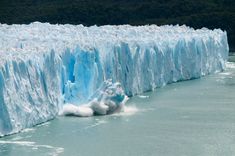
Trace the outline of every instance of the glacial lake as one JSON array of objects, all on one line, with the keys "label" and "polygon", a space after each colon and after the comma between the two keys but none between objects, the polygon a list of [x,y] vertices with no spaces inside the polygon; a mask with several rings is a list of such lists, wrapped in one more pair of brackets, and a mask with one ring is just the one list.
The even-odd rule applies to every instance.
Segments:
[{"label": "glacial lake", "polygon": [[[25,130],[21,133],[0,138],[0,156],[99,156],[183,156],[230,156],[235,155],[235,63],[228,63],[228,69],[222,73],[213,74],[199,79],[171,84],[162,88],[158,88],[154,91],[130,98],[127,104],[126,111],[123,113],[105,116],[98,116],[86,118],[70,117],[59,117],[47,123]],[[235,57],[231,56],[229,61],[235,61]]]}]

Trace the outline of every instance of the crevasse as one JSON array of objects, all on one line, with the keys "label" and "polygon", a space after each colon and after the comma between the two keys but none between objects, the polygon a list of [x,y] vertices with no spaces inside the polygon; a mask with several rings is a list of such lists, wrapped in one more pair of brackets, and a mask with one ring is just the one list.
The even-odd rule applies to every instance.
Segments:
[{"label": "crevasse", "polygon": [[18,132],[23,129],[49,120],[54,118],[65,103],[70,103],[78,105],[86,103],[94,96],[96,91],[104,81],[110,79],[114,82],[120,82],[126,95],[130,96],[152,90],[174,82],[198,78],[202,76],[224,70],[228,54],[227,34],[219,29],[211,30],[205,28],[196,30],[186,26],[158,26],[154,25],[144,26],[131,26],[127,25],[119,26],[85,27],[81,25],[54,25],[36,22],[28,25],[12,25],[0,24],[0,54],[1,58],[0,63],[0,136],[6,135]]}]

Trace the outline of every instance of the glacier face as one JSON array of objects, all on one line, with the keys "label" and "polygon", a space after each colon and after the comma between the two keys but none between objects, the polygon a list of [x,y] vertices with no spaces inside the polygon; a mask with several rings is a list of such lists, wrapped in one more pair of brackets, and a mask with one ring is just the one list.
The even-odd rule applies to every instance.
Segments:
[{"label": "glacier face", "polygon": [[12,25],[0,24],[0,53],[1,57],[0,64],[0,136],[14,133],[26,128],[46,121],[54,118],[58,113],[65,103],[71,103],[76,105],[80,105],[89,102],[97,92],[97,90],[104,81],[110,79],[114,82],[120,82],[126,95],[130,96],[147,91],[163,86],[169,83],[197,78],[205,75],[223,70],[228,56],[228,51],[227,34],[219,29],[211,30],[205,28],[197,30],[184,26],[160,26],[153,25],[136,27],[127,25],[119,26],[85,27],[81,25],[51,25],[47,23],[40,23],[36,22],[28,25]]}]

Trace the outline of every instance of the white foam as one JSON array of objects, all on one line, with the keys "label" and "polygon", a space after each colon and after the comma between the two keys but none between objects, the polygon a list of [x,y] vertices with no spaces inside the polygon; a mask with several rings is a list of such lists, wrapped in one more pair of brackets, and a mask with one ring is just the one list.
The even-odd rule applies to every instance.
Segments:
[{"label": "white foam", "polygon": [[226,62],[226,68],[233,69],[235,69],[235,63],[233,62]]},{"label": "white foam", "polygon": [[0,144],[15,144],[25,146],[31,146],[35,144],[35,142],[25,141],[6,141],[0,140]]},{"label": "white foam", "polygon": [[33,128],[27,128],[23,130],[22,131],[22,132],[26,132],[35,131],[35,129]]},{"label": "white foam", "polygon": [[138,95],[138,97],[144,99],[149,98],[149,96],[142,95]]},{"label": "white foam", "polygon": [[64,149],[64,148],[59,147],[55,147],[48,145],[39,145],[34,142],[26,141],[8,141],[0,140],[0,144],[14,144],[22,146],[32,147],[32,149],[44,148],[50,149],[53,151],[48,155],[57,156],[62,153],[63,153]]},{"label": "white foam", "polygon": [[82,117],[88,117],[93,116],[93,112],[94,113],[92,109],[87,105],[88,106],[84,105],[82,106],[78,106],[71,104],[66,104],[65,106],[64,104],[62,111],[61,110],[60,115],[72,115]]},{"label": "white foam", "polygon": [[46,126],[47,126],[51,123],[50,122],[47,122],[37,125],[37,127]]},{"label": "white foam", "polygon": [[231,72],[222,72],[224,73],[220,73],[220,75],[223,75],[228,76],[232,74]]},{"label": "white foam", "polygon": [[122,111],[118,113],[112,115],[117,116],[130,116],[135,114],[140,110],[135,106],[124,106]]}]

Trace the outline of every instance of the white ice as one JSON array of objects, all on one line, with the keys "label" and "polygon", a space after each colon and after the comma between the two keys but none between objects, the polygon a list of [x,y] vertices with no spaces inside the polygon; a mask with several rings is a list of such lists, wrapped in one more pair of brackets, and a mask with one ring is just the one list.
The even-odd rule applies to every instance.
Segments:
[{"label": "white ice", "polygon": [[[106,105],[103,101],[98,99],[98,105],[95,104],[96,92],[106,80],[111,79],[114,85],[118,81],[127,96],[131,96],[155,89],[157,87],[161,87],[169,83],[197,78],[212,73],[224,70],[228,54],[227,33],[219,29],[211,30],[204,28],[196,30],[186,26],[175,26],[169,25],[160,27],[155,25],[141,26],[135,26],[125,25],[119,26],[85,27],[81,25],[54,25],[36,22],[28,25],[12,25],[0,24],[0,136],[18,132],[23,129],[48,121],[58,115],[59,111],[63,108],[64,104],[70,103],[76,106],[93,101],[92,111],[104,114],[108,112]],[[86,108],[84,112],[84,108],[79,108],[75,113],[81,111],[85,116],[89,116],[92,112]]]}]

